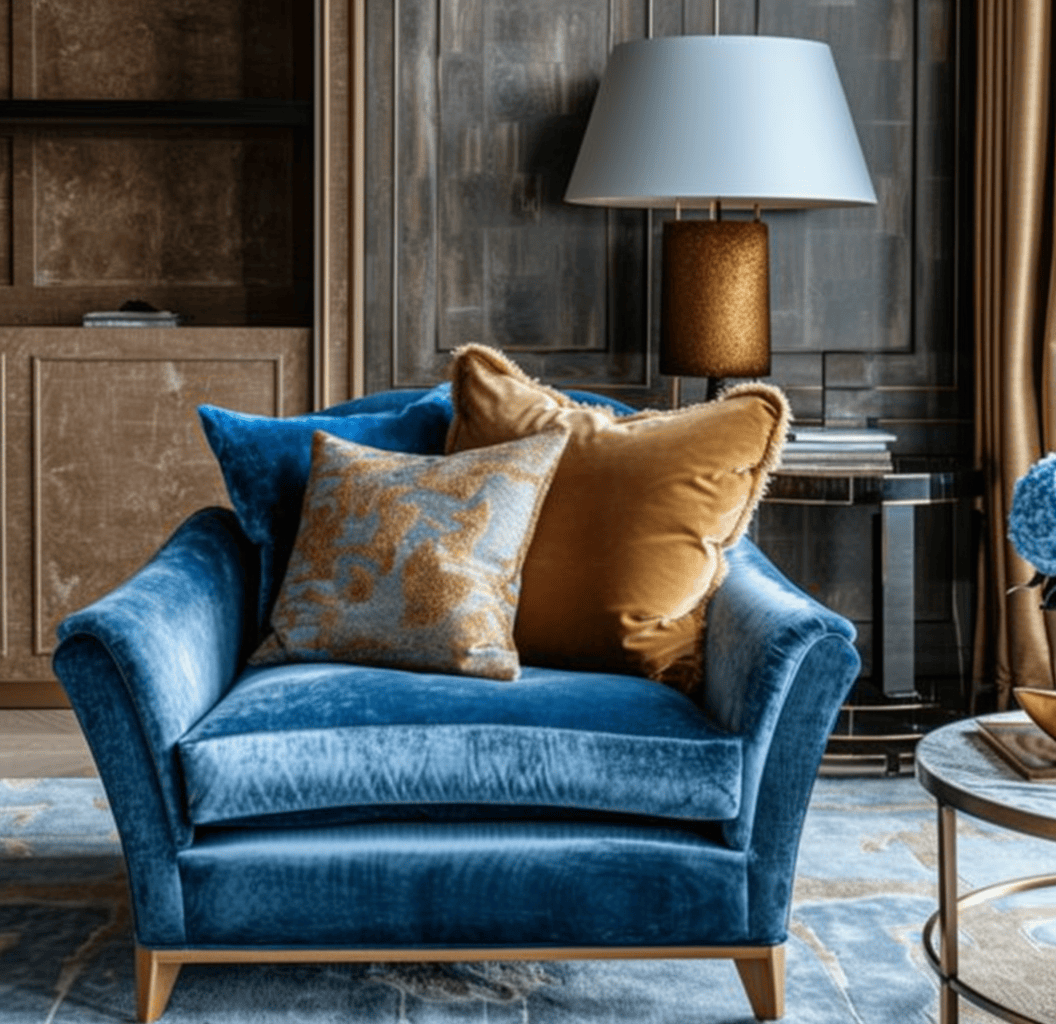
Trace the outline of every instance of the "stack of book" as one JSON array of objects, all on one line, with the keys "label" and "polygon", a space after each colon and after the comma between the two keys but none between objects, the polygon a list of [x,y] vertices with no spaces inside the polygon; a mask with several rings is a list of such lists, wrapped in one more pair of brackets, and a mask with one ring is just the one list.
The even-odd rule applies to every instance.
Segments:
[{"label": "stack of book", "polygon": [[86,327],[178,327],[182,319],[178,313],[156,310],[147,311],[139,310],[114,310],[84,313],[81,324]]},{"label": "stack of book", "polygon": [[889,445],[897,439],[896,435],[878,428],[840,428],[791,426],[779,469],[786,472],[881,473],[893,472],[893,465]]}]

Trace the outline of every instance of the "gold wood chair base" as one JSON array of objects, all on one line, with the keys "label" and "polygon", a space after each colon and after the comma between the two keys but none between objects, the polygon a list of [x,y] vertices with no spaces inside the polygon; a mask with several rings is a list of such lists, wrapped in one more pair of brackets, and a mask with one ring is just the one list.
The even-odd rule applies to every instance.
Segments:
[{"label": "gold wood chair base", "polygon": [[136,975],[137,1016],[141,1022],[154,1022],[164,1013],[184,960],[169,960],[164,953],[148,950],[137,946],[135,959]]},{"label": "gold wood chair base", "polygon": [[784,1016],[785,966],[785,946],[767,947],[768,957],[737,958],[735,962],[742,983],[754,1014],[757,1020],[777,1020]]},{"label": "gold wood chair base", "polygon": [[561,960],[662,959],[733,959],[755,1016],[759,1020],[776,1020],[784,1015],[785,946],[764,947],[645,947],[607,948],[603,947],[467,949],[298,950],[208,949],[150,950],[136,946],[137,1011],[139,1020],[146,1024],[158,1020],[164,1013],[182,964],[201,963],[450,962],[492,960],[556,961]]}]

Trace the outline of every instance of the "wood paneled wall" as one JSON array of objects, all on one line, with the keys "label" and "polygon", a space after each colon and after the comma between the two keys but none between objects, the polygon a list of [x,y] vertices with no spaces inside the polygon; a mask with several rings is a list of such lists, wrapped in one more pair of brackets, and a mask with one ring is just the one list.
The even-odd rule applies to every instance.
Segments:
[{"label": "wood paneled wall", "polygon": [[[451,348],[471,340],[502,347],[532,373],[552,383],[594,388],[639,405],[666,403],[667,383],[657,373],[659,246],[663,215],[572,207],[561,199],[611,46],[636,37],[714,32],[712,0],[365,0],[366,167],[363,275],[366,390],[427,385],[442,378]],[[773,382],[786,389],[799,422],[875,423],[895,430],[903,464],[956,465],[971,459],[970,333],[959,324],[956,285],[965,247],[958,225],[960,177],[959,0],[722,0],[720,32],[817,38],[831,45],[879,198],[874,208],[765,214],[771,230]],[[858,621],[869,659],[872,599],[866,518],[843,510],[812,512],[770,508],[759,519],[759,539],[805,586]],[[970,556],[949,550],[954,523],[947,508],[919,516],[918,635],[923,661],[941,675],[960,670],[968,627],[952,610],[970,575]],[[683,401],[703,398],[704,382],[685,380]]]},{"label": "wood paneled wall", "polygon": [[[426,384],[439,378],[451,347],[477,340],[519,353],[523,362],[548,380],[619,389],[636,402],[660,401],[665,391],[654,370],[658,316],[658,240],[664,215],[570,207],[562,198],[607,54],[616,42],[641,36],[713,31],[712,3],[693,0],[554,0],[545,4],[486,0],[397,0],[367,3],[367,389]],[[967,431],[954,322],[956,63],[955,0],[723,0],[720,31],[822,38],[833,49],[880,202],[871,208],[766,214],[771,234],[774,381],[787,388],[800,420],[881,418],[908,431],[903,449],[930,453],[963,449]]]}]

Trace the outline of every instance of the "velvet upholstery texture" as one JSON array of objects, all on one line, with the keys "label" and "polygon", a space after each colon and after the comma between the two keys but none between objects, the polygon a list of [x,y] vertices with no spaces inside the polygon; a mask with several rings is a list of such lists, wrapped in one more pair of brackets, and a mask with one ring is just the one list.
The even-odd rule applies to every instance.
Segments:
[{"label": "velvet upholstery texture", "polygon": [[701,681],[700,645],[706,606],[726,572],[723,550],[743,535],[784,445],[789,407],[780,391],[764,384],[745,384],[727,391],[721,400],[668,413],[644,412],[618,418],[602,408],[580,406],[560,392],[531,380],[500,352],[474,344],[456,351],[451,370],[453,414],[446,450],[456,452],[511,440],[559,424],[571,436],[541,513],[524,568],[515,638],[524,663],[637,673],[692,692]]},{"label": "velvet upholstery texture", "polygon": [[261,582],[258,621],[264,624],[281,583],[298,528],[300,513],[310,468],[312,437],[319,428],[341,438],[385,450],[429,454],[441,454],[450,417],[449,388],[439,387],[417,395],[412,402],[391,394],[386,402],[350,402],[316,414],[285,418],[261,417],[203,404],[198,410],[202,429],[220,467],[231,503],[248,538],[260,548]]},{"label": "velvet upholstery texture", "polygon": [[61,624],[54,664],[90,746],[120,832],[132,892],[137,938],[146,946],[165,947],[184,943],[183,894],[176,867],[176,852],[191,845],[195,834],[187,813],[182,777],[177,764],[176,741],[224,695],[246,658],[245,638],[255,624],[257,555],[231,512],[212,508],[192,517],[132,580]]},{"label": "velvet upholstery texture", "polygon": [[742,746],[737,738],[713,726],[692,701],[677,692],[644,679],[529,668],[517,682],[383,669],[366,670],[343,666],[292,665],[250,670],[178,744],[191,821],[201,824],[327,809],[485,805],[490,807],[571,808],[701,820],[730,820],[739,810]]},{"label": "velvet upholstery texture", "polygon": [[[431,400],[448,403],[449,420],[452,411],[450,407],[450,383],[446,382],[429,389],[409,389],[377,392],[324,409],[319,415],[338,416],[399,412],[428,395]],[[635,410],[619,400],[592,392],[575,389],[563,389],[562,393],[574,401],[585,405],[607,407],[618,415],[633,414]]]},{"label": "velvet upholstery texture", "polygon": [[521,671],[513,636],[522,566],[542,503],[568,435],[555,429],[516,441],[454,456],[419,456],[370,448],[317,431],[298,533],[271,619],[272,633],[250,661],[258,665],[292,660],[341,661],[512,679]]},{"label": "velvet upholstery texture", "polygon": [[[242,672],[246,620],[255,618],[253,550],[229,511],[211,509],[185,523],[154,561],[110,596],[63,622],[54,665],[89,740],[120,829],[130,877],[138,942],[155,949],[228,941],[201,930],[209,902],[193,887],[207,875],[227,892],[236,892],[241,849],[266,877],[284,880],[274,888],[256,888],[238,911],[243,918],[273,921],[295,911],[304,922],[295,945],[334,944],[333,871],[349,876],[378,862],[375,846],[341,845],[332,824],[298,830],[299,840],[285,827],[203,827],[193,824],[178,744],[185,737],[206,735],[209,721],[223,724],[225,703],[249,721],[280,723],[287,710],[300,729],[316,713],[321,730],[330,725],[331,702],[311,690],[329,672],[368,675],[382,670],[351,666],[293,665]],[[706,922],[711,941],[768,944],[782,941],[805,802],[827,735],[858,668],[851,625],[790,585],[747,539],[729,552],[730,572],[714,598],[707,640],[709,684],[702,712],[712,728],[736,737],[743,753],[737,814],[706,829],[694,849],[722,879],[722,903],[740,910]],[[665,827],[643,827],[642,855],[633,857],[633,874],[663,877],[665,885],[693,887],[692,879],[670,876]],[[599,694],[632,683],[668,692],[651,681],[613,675],[583,682],[579,702],[594,706],[604,729],[613,727]],[[476,806],[435,834],[440,848],[475,834],[483,824]],[[649,906],[638,903],[622,934],[653,934]],[[310,873],[330,880],[309,898],[283,889],[295,877],[303,888]],[[426,942],[429,904],[400,905]],[[678,713],[654,711],[653,733],[664,734],[663,721],[680,721],[684,698],[671,689]],[[554,877],[565,877],[561,865],[568,843],[553,841]],[[415,843],[429,845],[427,824],[393,821],[392,827],[415,825]],[[582,822],[558,822],[586,836],[598,825],[587,814]],[[288,687],[288,710],[270,696],[269,686]],[[614,701],[615,714],[627,723],[634,719],[623,701]],[[203,865],[216,855],[227,865],[190,869],[198,857]],[[305,673],[303,688],[282,678],[282,673]],[[198,922],[193,940],[186,929],[189,907]],[[467,685],[468,677],[450,677],[445,685]],[[555,686],[566,685],[560,673],[550,676]],[[535,678],[526,669],[523,685]]]},{"label": "velvet upholstery texture", "polygon": [[463,948],[470,946],[609,946],[704,945],[750,941],[746,853],[727,849],[692,833],[672,829],[575,823],[437,823],[425,825],[390,823],[311,830],[211,832],[180,856],[179,873],[187,895],[186,924],[190,944],[241,946],[302,946],[310,935],[317,946]]},{"label": "velvet upholstery texture", "polygon": [[[139,944],[154,950],[493,947],[770,946],[784,941],[800,833],[813,779],[832,724],[859,667],[852,626],[788,582],[747,538],[725,552],[728,573],[711,600],[702,645],[708,685],[695,699],[636,675],[569,667],[526,667],[516,682],[323,662],[246,668],[259,639],[259,549],[230,510],[210,509],[191,517],[141,572],[61,625],[53,664],[88,739],[121,835]],[[378,411],[348,414],[390,416],[422,396],[385,396]]]}]

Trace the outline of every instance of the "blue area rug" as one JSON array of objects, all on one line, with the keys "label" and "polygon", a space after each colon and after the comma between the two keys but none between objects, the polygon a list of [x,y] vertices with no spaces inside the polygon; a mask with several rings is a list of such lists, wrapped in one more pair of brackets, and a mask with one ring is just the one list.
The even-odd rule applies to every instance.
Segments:
[{"label": "blue area rug", "polygon": [[[733,965],[722,960],[451,965],[185,966],[163,1021],[173,1024],[337,1024],[607,1024],[618,1021],[639,1024],[749,1024],[753,1019]],[[937,985],[920,948],[921,926],[935,908],[936,849],[934,804],[912,778],[820,779],[815,788],[801,851],[788,957],[787,1021],[792,1024],[928,1024],[937,1020]],[[134,1020],[132,941],[119,848],[102,789],[95,779],[0,781],[0,1024],[98,1024]],[[1023,1013],[1056,1022],[1056,904],[1037,893],[982,908],[963,918],[962,974],[980,988],[1001,991]],[[1016,836],[960,816],[959,863],[962,889],[1054,870],[1056,845]],[[962,1022],[991,1022],[995,1019],[962,1004]]]}]

